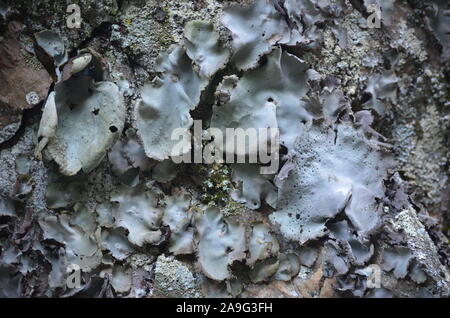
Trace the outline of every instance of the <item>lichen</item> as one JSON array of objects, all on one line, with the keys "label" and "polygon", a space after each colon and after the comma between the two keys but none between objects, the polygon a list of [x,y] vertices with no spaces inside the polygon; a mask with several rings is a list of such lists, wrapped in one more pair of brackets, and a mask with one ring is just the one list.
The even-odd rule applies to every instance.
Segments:
[{"label": "lichen", "polygon": [[298,241],[301,245],[310,240],[324,236],[327,231],[325,224],[329,219],[333,219],[339,212],[344,211],[355,227],[359,235],[366,236],[380,225],[380,206],[376,200],[384,197],[383,180],[386,178],[390,160],[381,153],[374,151],[367,143],[365,136],[347,124],[343,123],[336,126],[333,131],[331,127],[321,126],[313,126],[306,130],[303,136],[297,140],[295,155],[292,161],[284,166],[285,172],[279,173],[287,178],[279,180],[280,188],[280,197],[278,209],[270,217],[272,222],[279,225],[282,233],[287,239]]},{"label": "lichen", "polygon": [[175,259],[162,255],[158,257],[155,266],[155,288],[157,293],[165,297],[180,298],[198,298],[202,297],[199,286],[199,283],[187,266]]}]

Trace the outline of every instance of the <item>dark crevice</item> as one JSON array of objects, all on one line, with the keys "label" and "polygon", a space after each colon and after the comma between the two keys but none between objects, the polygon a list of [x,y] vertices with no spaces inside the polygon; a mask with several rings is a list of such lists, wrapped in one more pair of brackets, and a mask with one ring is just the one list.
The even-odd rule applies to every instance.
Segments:
[{"label": "dark crevice", "polygon": [[215,103],[215,93],[219,84],[220,84],[225,76],[235,75],[240,76],[243,74],[233,67],[229,65],[224,69],[219,71],[213,76],[208,85],[206,89],[202,92],[200,100],[198,107],[191,111],[190,114],[193,120],[201,120],[203,125],[203,129],[207,129],[209,125],[209,121],[212,117],[213,107]]},{"label": "dark crevice", "polygon": [[365,8],[363,0],[350,0],[351,5],[357,10],[366,18],[370,15],[368,13]]},{"label": "dark crevice", "polygon": [[102,22],[101,24],[94,29],[89,37],[82,42],[81,43],[78,47],[73,49],[69,52],[68,53],[69,57],[73,57],[77,56],[78,52],[78,50],[88,47],[90,42],[91,42],[95,39],[102,38],[108,39],[110,38],[112,29],[111,30],[112,23],[110,22]]},{"label": "dark crevice", "polygon": [[0,144],[0,150],[8,149],[14,146],[20,139],[24,134],[26,127],[31,125],[35,123],[40,120],[41,114],[42,114],[41,109],[45,101],[43,101],[30,109],[24,110],[23,113],[21,123],[16,133],[9,139]]},{"label": "dark crevice", "polygon": [[119,10],[120,12],[123,8],[125,1],[123,0],[117,0],[118,11]]},{"label": "dark crevice", "polygon": [[290,20],[286,9],[284,5],[285,1],[286,0],[276,0],[278,1],[274,1],[274,6],[277,11],[282,15],[289,28],[291,30],[295,28],[294,23]]}]

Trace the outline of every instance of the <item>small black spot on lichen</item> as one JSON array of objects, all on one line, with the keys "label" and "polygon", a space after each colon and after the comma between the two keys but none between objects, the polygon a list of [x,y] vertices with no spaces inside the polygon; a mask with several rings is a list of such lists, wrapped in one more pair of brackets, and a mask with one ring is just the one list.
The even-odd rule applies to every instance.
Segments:
[{"label": "small black spot on lichen", "polygon": [[365,104],[367,102],[372,99],[372,94],[368,92],[364,92],[362,95],[361,100],[361,104]]}]

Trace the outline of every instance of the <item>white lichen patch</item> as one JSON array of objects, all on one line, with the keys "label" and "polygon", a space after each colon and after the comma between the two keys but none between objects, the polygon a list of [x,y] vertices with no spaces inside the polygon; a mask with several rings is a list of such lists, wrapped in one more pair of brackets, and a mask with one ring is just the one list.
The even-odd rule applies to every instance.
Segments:
[{"label": "white lichen patch", "polygon": [[204,274],[208,277],[215,280],[223,280],[231,277],[231,273],[229,267],[234,261],[245,259],[245,228],[231,221],[225,220],[218,209],[213,207],[208,207],[198,215],[196,223],[198,234],[198,261]]},{"label": "white lichen patch", "polygon": [[[103,80],[105,74],[102,66],[101,57],[92,50],[84,50],[90,53],[84,53],[65,65],[62,75],[62,80],[55,85],[55,90],[49,96],[45,106],[38,135],[40,139],[36,151],[36,156],[41,159],[41,152],[46,146],[51,158],[57,162],[62,173],[69,176],[75,175],[81,170],[88,173],[98,166],[108,151],[119,137],[124,127],[126,112],[122,94],[114,83]],[[73,61],[89,57],[74,66]],[[89,68],[89,72],[79,73],[85,70]]]},{"label": "white lichen patch", "polygon": [[252,228],[248,245],[249,256],[246,260],[246,263],[251,266],[252,266],[258,261],[266,259],[270,257],[277,256],[280,248],[279,244],[275,236],[271,233],[268,225],[261,223],[252,225],[251,229]]},{"label": "white lichen patch", "polygon": [[[150,158],[161,161],[170,157],[174,147],[181,140],[186,142],[175,155],[182,155],[190,150],[190,134],[189,130],[193,123],[189,112],[197,107],[200,100],[201,93],[207,85],[207,81],[199,76],[192,66],[192,62],[182,47],[173,47],[171,52],[162,54],[160,58],[157,70],[162,73],[162,77],[156,77],[151,84],[144,85],[141,92],[142,99],[137,102],[135,113],[138,130],[144,145],[145,152]],[[183,131],[172,140],[172,133],[177,129]]]},{"label": "white lichen patch", "polygon": [[95,221],[89,211],[80,205],[72,216],[66,213],[58,215],[53,215],[46,213],[42,213],[39,218],[39,223],[44,232],[44,239],[52,239],[65,245],[66,254],[65,257],[67,264],[75,264],[79,266],[83,272],[89,272],[95,268],[100,264],[102,255],[101,251],[97,244],[94,234],[95,228]]},{"label": "white lichen patch", "polygon": [[260,0],[249,6],[232,5],[224,9],[224,13],[222,17],[222,23],[230,30],[233,40],[232,44],[233,52],[232,62],[239,70],[247,70],[255,67],[262,56],[270,52],[276,44],[288,43],[290,39],[290,34],[288,26],[281,13],[276,10],[271,0]]},{"label": "white lichen patch", "polygon": [[245,203],[248,208],[256,210],[260,208],[262,201],[266,201],[271,207],[275,208],[277,200],[277,191],[275,185],[272,184],[273,176],[260,174],[260,168],[258,165],[242,164],[236,164],[232,166],[233,173],[232,177],[234,182],[239,186],[231,193],[231,198],[240,203]]},{"label": "white lichen patch", "polygon": [[156,292],[165,297],[178,298],[198,298],[202,297],[199,284],[197,280],[187,266],[175,259],[162,255],[157,258],[154,271],[155,273],[155,286]]},{"label": "white lichen patch", "polygon": [[[57,85],[56,89],[55,100],[58,119],[58,125],[54,136],[50,138],[47,148],[50,154],[59,165],[62,173],[66,175],[75,175],[78,171],[91,172],[105,156],[107,151],[118,138],[123,128],[125,120],[125,109],[122,97],[116,85],[110,82],[102,82],[94,83],[90,82],[90,78],[81,77]],[[84,129],[80,129],[80,124],[84,126]]]},{"label": "white lichen patch", "polygon": [[283,176],[288,176],[285,180],[279,179],[280,186],[278,210],[270,215],[271,221],[280,226],[281,232],[286,239],[297,241],[302,244],[310,240],[324,236],[326,232],[325,223],[343,210],[361,236],[365,236],[378,226],[380,221],[380,206],[375,199],[384,197],[383,181],[387,174],[388,162],[383,154],[375,151],[370,147],[362,134],[347,124],[339,124],[334,130],[329,127],[312,126],[297,140],[294,158],[282,168],[288,171],[279,173]]},{"label": "white lichen patch", "polygon": [[164,208],[164,215],[162,220],[163,224],[169,226],[171,235],[169,251],[175,255],[184,254],[190,254],[194,252],[194,247],[193,243],[194,235],[194,229],[190,227],[192,216],[192,211],[190,210],[191,202],[191,195],[184,190],[177,191],[171,196],[166,199],[166,205]]},{"label": "white lichen patch", "polygon": [[[300,132],[302,121],[309,121],[315,116],[308,112],[308,104],[302,100],[309,88],[307,84],[307,65],[300,59],[279,49],[275,49],[267,58],[267,62],[261,66],[244,74],[235,85],[231,87],[227,84],[219,88],[217,96],[229,95],[225,104],[214,106],[211,122],[211,126],[222,130],[225,136],[226,127],[241,128],[245,130],[249,128],[257,129],[262,128],[280,128],[280,143],[290,149]],[[222,150],[224,152],[228,149],[234,149],[233,144],[234,140],[226,140]],[[258,138],[257,144],[267,145],[271,141],[268,133],[266,139]],[[245,149],[245,154],[249,154],[255,149]]]},{"label": "white lichen patch", "polygon": [[198,69],[198,73],[205,78],[210,78],[219,70],[224,68],[228,62],[230,54],[229,50],[219,42],[219,33],[216,32],[212,24],[202,21],[191,21],[185,25],[185,32],[184,45],[186,49],[186,52]]},{"label": "white lichen patch", "polygon": [[424,62],[428,57],[428,55],[421,40],[419,40],[414,31],[414,29],[409,27],[403,19],[398,25],[398,38],[396,42],[395,42],[398,47],[403,47],[407,53],[416,58],[421,62]]},{"label": "white lichen patch", "polygon": [[32,91],[28,93],[25,98],[26,98],[27,103],[34,106],[35,105],[36,105],[40,102],[40,98],[38,94],[36,92]]},{"label": "white lichen patch", "polygon": [[130,242],[138,246],[142,246],[145,244],[155,244],[159,242],[162,234],[160,229],[163,213],[158,206],[158,194],[141,186],[135,188],[131,188],[126,186],[120,186],[110,199],[115,205],[113,212],[116,226],[124,228],[128,231],[128,238]]}]

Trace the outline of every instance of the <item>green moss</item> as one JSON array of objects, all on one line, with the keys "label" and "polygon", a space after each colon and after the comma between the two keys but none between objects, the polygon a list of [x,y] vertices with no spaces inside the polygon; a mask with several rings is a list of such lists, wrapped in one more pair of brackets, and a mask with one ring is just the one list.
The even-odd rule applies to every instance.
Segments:
[{"label": "green moss", "polygon": [[234,216],[239,215],[245,211],[245,205],[234,201],[231,199],[230,194],[234,187],[231,174],[231,168],[226,164],[216,164],[218,163],[210,165],[195,165],[192,172],[197,177],[201,180],[201,199],[202,203],[212,206],[216,206],[222,211],[225,216]]},{"label": "green moss", "polygon": [[131,18],[125,18],[124,21],[126,25],[131,25],[133,21],[133,19]]},{"label": "green moss", "polygon": [[43,69],[43,66],[35,56],[25,52],[22,54],[25,62],[28,67],[34,70],[36,70],[38,71]]},{"label": "green moss", "polygon": [[228,202],[229,198],[229,191],[233,188],[233,184],[231,178],[231,170],[229,166],[225,164],[215,164],[211,165],[195,165],[193,171],[202,181],[201,186],[202,193],[201,198],[202,202],[206,204],[211,204],[223,206]]}]

